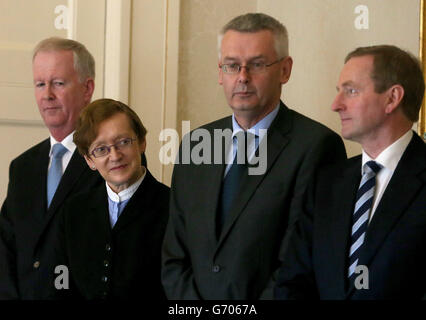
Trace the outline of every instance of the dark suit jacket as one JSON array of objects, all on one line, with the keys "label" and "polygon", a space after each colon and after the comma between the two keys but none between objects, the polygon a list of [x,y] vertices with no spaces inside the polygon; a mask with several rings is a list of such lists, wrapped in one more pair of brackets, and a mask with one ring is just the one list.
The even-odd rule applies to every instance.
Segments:
[{"label": "dark suit jacket", "polygon": [[351,218],[355,202],[355,198],[361,177],[361,155],[350,159],[336,166],[328,168],[321,172],[316,180],[309,189],[306,209],[292,232],[288,250],[285,255],[275,292],[277,298],[288,299],[305,299],[310,298],[333,299],[408,299],[421,298],[426,292],[426,219],[426,146],[415,133],[411,141],[399,162],[395,171],[378,205],[367,231],[358,265],[364,265],[368,267],[369,289],[355,289],[354,285],[347,286],[348,253],[350,244]]},{"label": "dark suit jacket", "polygon": [[105,184],[90,192],[79,194],[70,199],[64,206],[61,216],[57,245],[58,255],[61,259],[61,264],[68,266],[70,278],[70,290],[58,290],[58,295],[63,297],[91,299],[138,299],[142,298],[155,299],[166,299],[161,284],[161,247],[168,218],[169,188],[159,182],[147,171],[145,178],[126,206],[112,229],[109,221],[108,197]]},{"label": "dark suit jacket", "polygon": [[[284,240],[287,228],[297,215],[308,180],[319,165],[338,159],[346,158],[344,147],[339,136],[324,126],[282,105],[267,134],[267,169],[263,175],[245,176],[242,189],[219,238],[216,237],[216,216],[225,164],[176,164],[174,168],[171,192],[170,217],[163,248],[163,258],[162,279],[168,299],[247,299],[272,298],[272,289],[274,282],[274,271],[280,266],[280,253],[286,245]],[[213,136],[213,129],[232,129],[231,116],[203,126]]]},{"label": "dark suit jacket", "polygon": [[71,195],[77,192],[90,189],[103,181],[97,172],[90,170],[83,158],[75,151],[66,169],[48,211],[46,190],[47,180],[47,171],[49,160],[50,141],[47,139],[28,150],[11,162],[7,197],[1,209],[0,220],[0,299],[47,299],[51,294],[48,284],[53,281],[53,271],[56,263],[53,251],[52,240],[56,230],[57,221],[56,216],[64,201]]}]

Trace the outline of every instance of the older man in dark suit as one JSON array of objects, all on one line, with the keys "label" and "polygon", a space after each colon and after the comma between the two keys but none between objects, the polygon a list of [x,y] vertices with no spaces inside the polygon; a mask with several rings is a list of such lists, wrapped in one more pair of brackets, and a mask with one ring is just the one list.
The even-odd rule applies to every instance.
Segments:
[{"label": "older man in dark suit", "polygon": [[73,133],[79,113],[90,101],[94,90],[95,64],[93,57],[82,44],[72,40],[57,38],[50,38],[42,41],[35,48],[33,58],[33,70],[35,95],[41,116],[50,133],[50,137],[25,152],[11,162],[7,197],[1,209],[0,222],[0,299],[44,299],[51,296],[51,290],[55,275],[54,270],[56,265],[51,243],[57,224],[56,214],[66,199],[76,192],[89,189],[102,181],[98,173],[89,169],[84,160],[77,152],[73,139]]},{"label": "older man in dark suit", "polygon": [[[290,109],[280,101],[281,88],[289,79],[293,62],[288,53],[287,31],[283,25],[271,17],[263,14],[248,14],[234,18],[223,28],[220,39],[219,83],[223,86],[226,98],[233,111],[233,116],[216,121],[196,130],[184,138],[179,155],[182,163],[175,165],[172,182],[170,218],[163,247],[162,282],[169,299],[247,299],[272,298],[272,288],[275,281],[274,273],[280,264],[287,228],[297,216],[308,179],[319,165],[338,159],[346,158],[343,144],[339,136],[324,126]],[[206,133],[211,136],[212,149],[205,149],[200,157],[204,160],[210,154],[211,158],[200,164],[196,156],[200,146],[193,143]],[[221,146],[216,144],[220,139],[213,138],[219,131],[225,134],[225,153]],[[246,134],[249,147],[245,148]],[[187,149],[186,142],[193,144]],[[185,159],[190,159],[189,164],[185,164]]]},{"label": "older man in dark suit", "polygon": [[417,120],[425,88],[423,74],[417,59],[407,52],[393,46],[360,47],[347,56],[337,87],[338,93],[331,108],[341,116],[343,137],[360,143],[363,149],[362,155],[350,159],[320,172],[309,189],[305,209],[291,234],[288,250],[285,255],[275,290],[276,298],[285,299],[421,299],[426,292],[426,182],[426,145],[412,129],[413,123]]}]

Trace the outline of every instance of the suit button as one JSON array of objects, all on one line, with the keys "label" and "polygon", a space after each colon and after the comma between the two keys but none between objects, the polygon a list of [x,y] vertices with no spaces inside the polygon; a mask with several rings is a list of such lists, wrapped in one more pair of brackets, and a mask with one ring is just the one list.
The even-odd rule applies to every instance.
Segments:
[{"label": "suit button", "polygon": [[214,265],[212,268],[212,272],[216,273],[220,272],[220,266],[218,265]]},{"label": "suit button", "polygon": [[106,283],[108,281],[108,277],[104,276],[102,277],[102,281]]},{"label": "suit button", "polygon": [[104,267],[108,267],[109,265],[109,261],[108,260],[104,260]]},{"label": "suit button", "polygon": [[39,268],[40,264],[40,262],[39,261],[35,261],[33,265],[33,266],[35,269]]},{"label": "suit button", "polygon": [[105,247],[106,251],[109,251],[107,252],[111,251],[111,247],[108,243]]}]

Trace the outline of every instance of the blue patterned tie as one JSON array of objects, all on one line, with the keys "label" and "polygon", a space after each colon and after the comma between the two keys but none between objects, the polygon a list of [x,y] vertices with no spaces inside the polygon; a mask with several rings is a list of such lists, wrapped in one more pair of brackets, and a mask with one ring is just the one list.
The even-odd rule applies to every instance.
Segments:
[{"label": "blue patterned tie", "polygon": [[376,181],[376,175],[382,167],[374,161],[368,161],[364,166],[364,171],[357,194],[355,207],[352,220],[351,245],[349,255],[349,262],[348,277],[351,279],[357,266],[360,253],[363,246],[365,236],[369,221],[369,218],[374,198]]},{"label": "blue patterned tie", "polygon": [[61,178],[62,174],[62,158],[67,150],[61,143],[57,143],[53,145],[52,152],[52,159],[50,168],[48,172],[47,183],[47,203],[49,207],[53,197],[55,193]]}]

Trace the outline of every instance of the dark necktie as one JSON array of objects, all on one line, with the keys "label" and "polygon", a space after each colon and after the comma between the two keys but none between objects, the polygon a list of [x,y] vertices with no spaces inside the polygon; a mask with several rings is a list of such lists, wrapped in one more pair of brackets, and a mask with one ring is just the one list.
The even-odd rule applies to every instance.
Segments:
[{"label": "dark necktie", "polygon": [[[240,137],[238,132],[234,140],[238,137],[237,141],[238,145],[236,154],[234,158],[233,163],[230,168],[222,183],[221,196],[219,206],[217,229],[217,235],[219,236],[226,221],[229,215],[229,212],[234,201],[239,191],[242,177],[247,173],[247,163],[246,148],[247,134],[242,132],[241,133]],[[241,143],[243,138],[245,143]]]},{"label": "dark necktie", "polygon": [[355,208],[352,218],[351,245],[349,255],[349,261],[348,276],[351,281],[355,276],[354,272],[357,265],[361,250],[362,249],[368,225],[375,192],[376,180],[376,175],[382,167],[374,161],[368,161],[364,167],[364,173],[361,180],[359,188],[357,192]]}]

